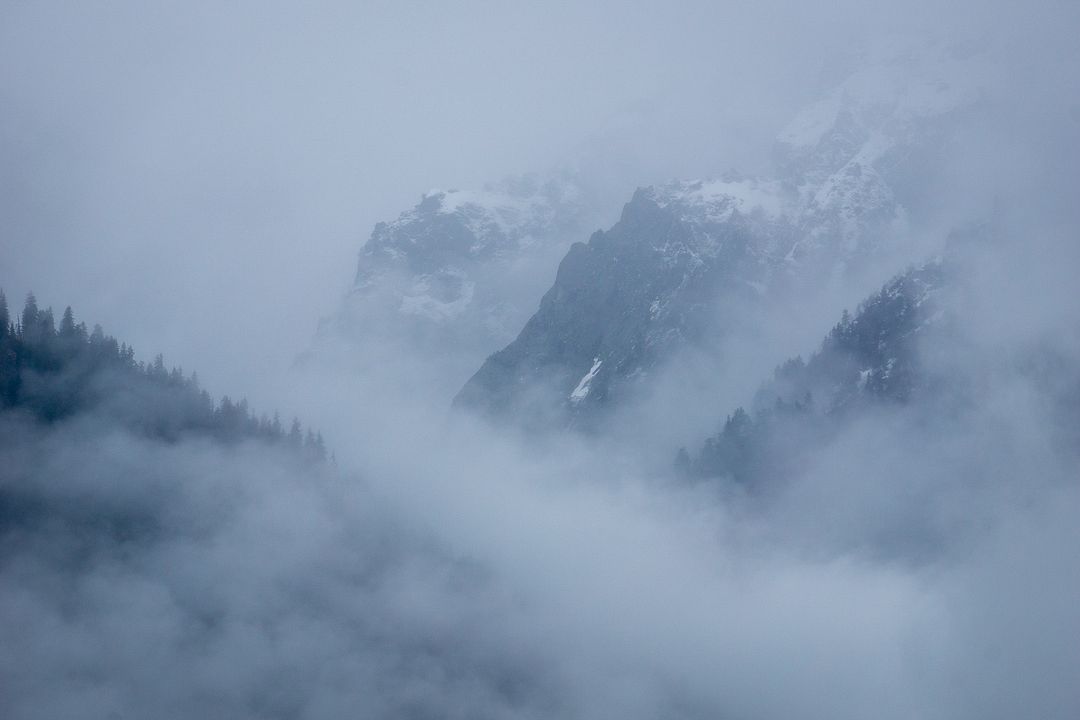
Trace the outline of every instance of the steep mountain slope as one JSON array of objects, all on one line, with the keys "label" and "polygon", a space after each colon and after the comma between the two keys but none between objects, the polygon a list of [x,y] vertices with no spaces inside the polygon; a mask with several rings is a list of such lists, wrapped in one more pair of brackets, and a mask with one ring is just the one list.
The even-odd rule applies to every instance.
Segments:
[{"label": "steep mountain slope", "polygon": [[682,185],[638,191],[613,229],[594,234],[588,244],[576,243],[561,264],[554,285],[542,299],[540,309],[510,346],[492,356],[457,397],[457,404],[531,416],[530,420],[544,420],[566,408],[574,412],[606,403],[619,389],[616,381],[644,373],[674,344],[703,333],[719,300],[718,289],[730,287],[743,295],[755,293],[754,287],[738,279],[760,277],[760,265],[767,260],[750,238],[774,237],[784,232],[779,220],[757,205],[743,213],[729,195],[707,195],[704,185]]},{"label": "steep mountain slope", "polygon": [[151,440],[172,443],[189,438],[203,438],[222,443],[259,442],[279,444],[318,459],[326,459],[321,434],[303,428],[296,419],[287,432],[277,417],[255,416],[244,399],[234,403],[227,395],[217,403],[199,385],[196,375],[185,376],[179,368],[168,369],[161,354],[151,363],[136,361],[134,349],[105,334],[99,325],[89,332],[84,323],[76,323],[71,308],[67,308],[57,328],[52,308],[41,309],[31,293],[17,323],[11,320],[4,294],[0,291],[0,416],[6,421],[47,426],[83,422],[119,429]]},{"label": "steep mountain slope", "polygon": [[697,477],[727,477],[748,488],[759,488],[791,472],[791,467],[844,424],[876,406],[910,402],[940,390],[941,380],[921,363],[920,346],[932,333],[941,332],[950,320],[937,300],[948,278],[944,262],[936,260],[894,278],[883,289],[863,302],[853,317],[846,312],[806,363],[799,356],[778,367],[772,380],[758,391],[750,411],[739,408],[727,418],[720,433],[708,439],[695,458],[680,452],[681,471]]},{"label": "steep mountain slope", "polygon": [[908,235],[909,213],[901,197],[919,203],[919,193],[909,185],[977,97],[970,63],[939,57],[935,62],[893,61],[865,67],[797,117],[776,141],[776,176],[772,179],[747,178],[733,174],[711,181],[678,182],[637,190],[615,227],[571,248],[540,308],[513,343],[490,357],[457,396],[456,405],[499,416],[510,414],[530,425],[595,425],[616,400],[633,395],[667,358],[681,348],[724,333],[735,316],[751,316],[767,302],[806,302],[822,285],[840,286],[871,263],[893,255]]},{"label": "steep mountain slope", "polygon": [[[152,487],[167,497],[183,490],[161,479],[196,474],[178,464],[165,468],[146,458],[160,454],[175,462],[194,453],[192,447],[225,458],[241,453],[260,454],[270,462],[301,475],[315,475],[328,468],[322,434],[304,430],[296,419],[287,430],[276,417],[252,415],[245,400],[234,402],[226,396],[216,403],[193,376],[185,377],[178,368],[167,369],[160,354],[152,363],[136,362],[133,349],[104,334],[98,325],[90,332],[67,308],[57,328],[51,309],[41,309],[31,294],[17,322],[11,320],[4,295],[0,293],[0,559],[25,536],[61,537],[72,532],[81,544],[92,543],[98,535],[124,539],[158,533],[164,512],[150,511],[142,504]],[[94,460],[72,459],[84,451]],[[118,486],[131,486],[128,492],[117,490]],[[89,498],[104,498],[98,506]]]},{"label": "steep mountain slope", "polygon": [[[523,682],[533,664],[518,642],[499,650],[484,633],[491,616],[504,612],[493,589],[476,562],[443,549],[356,476],[322,460],[322,439],[294,422],[290,431],[273,419],[252,417],[245,402],[215,401],[189,377],[165,367],[160,355],[149,364],[136,361],[129,347],[64,313],[59,323],[32,298],[14,323],[0,292],[0,677],[0,717],[17,717],[335,717],[367,707],[373,717],[440,717],[450,702],[470,709],[461,717],[512,716],[537,702]],[[428,608],[401,602],[400,587],[421,588],[447,615],[433,625]],[[196,671],[209,665],[244,669],[242,682]],[[279,651],[285,637],[301,638],[318,651]],[[349,640],[326,653],[334,635]],[[344,694],[328,707],[336,687]]]}]

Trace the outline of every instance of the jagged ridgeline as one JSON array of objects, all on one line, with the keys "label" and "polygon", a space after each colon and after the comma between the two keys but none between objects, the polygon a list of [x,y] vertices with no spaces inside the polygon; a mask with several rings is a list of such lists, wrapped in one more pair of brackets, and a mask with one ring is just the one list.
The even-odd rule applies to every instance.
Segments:
[{"label": "jagged ridgeline", "polygon": [[[378,223],[360,253],[355,282],[335,314],[321,321],[313,347],[301,358],[305,362],[345,361],[353,370],[386,384],[405,374],[411,387],[430,374],[439,402],[447,401],[490,352],[510,342],[536,306],[570,240],[584,232],[590,195],[574,172],[566,171],[543,176],[529,175],[507,179],[478,190],[433,190],[425,194],[417,205],[391,221]],[[402,362],[419,359],[407,373],[396,373]]]},{"label": "jagged ridgeline", "polygon": [[798,356],[777,368],[771,381],[758,391],[750,412],[741,407],[728,416],[720,432],[707,440],[695,457],[681,450],[676,462],[681,472],[699,478],[729,478],[753,492],[796,471],[804,458],[839,428],[882,405],[905,404],[919,396],[937,392],[940,385],[920,361],[919,343],[928,333],[943,326],[945,315],[937,299],[948,271],[940,260],[904,272],[860,305],[853,317],[846,311],[807,362]]},{"label": "jagged ridgeline", "polygon": [[884,267],[897,267],[925,251],[914,249],[912,228],[922,222],[933,203],[924,190],[941,171],[936,162],[942,148],[961,135],[967,114],[979,101],[977,64],[943,56],[931,62],[891,61],[865,66],[820,100],[804,108],[777,138],[775,167],[769,176],[749,177],[734,172],[709,180],[676,181],[637,190],[614,226],[572,246],[560,264],[556,279],[516,339],[488,358],[457,395],[455,406],[531,427],[602,427],[612,410],[648,395],[670,360],[686,349],[706,349],[784,303],[814,304],[826,287],[844,293]]},{"label": "jagged ridgeline", "polygon": [[296,418],[286,430],[277,414],[255,416],[244,399],[236,403],[227,396],[216,402],[200,387],[196,375],[185,376],[180,368],[167,368],[160,353],[151,363],[136,360],[134,349],[105,334],[99,325],[89,331],[84,323],[76,322],[70,307],[65,310],[57,327],[52,308],[40,309],[33,294],[28,295],[24,309],[18,319],[11,317],[5,296],[0,291],[0,409],[47,426],[88,415],[145,437],[172,443],[191,436],[200,436],[224,443],[258,441],[290,448],[306,459],[322,462],[327,456],[322,434],[302,427]]}]

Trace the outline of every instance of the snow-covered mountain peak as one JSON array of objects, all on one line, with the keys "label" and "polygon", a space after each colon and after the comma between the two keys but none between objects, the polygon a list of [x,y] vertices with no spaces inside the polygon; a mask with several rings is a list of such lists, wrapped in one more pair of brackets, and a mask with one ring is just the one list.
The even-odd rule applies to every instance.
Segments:
[{"label": "snow-covered mountain peak", "polygon": [[[796,297],[805,303],[830,302],[902,255],[913,224],[918,223],[922,188],[936,176],[942,151],[964,127],[965,110],[978,100],[982,60],[942,50],[928,55],[903,53],[860,59],[848,77],[793,120],[779,137],[776,173],[770,178],[752,178],[731,174],[715,179],[673,181],[637,190],[613,227],[571,247],[539,309],[511,344],[491,356],[459,393],[457,404],[543,424],[553,417],[567,426],[586,426],[623,401],[645,391],[660,366],[684,347],[703,347],[770,312],[769,305]],[[882,371],[882,378],[893,378],[891,366]]]},{"label": "snow-covered mountain peak", "polygon": [[356,285],[361,286],[369,280],[369,271],[386,262],[405,263],[412,272],[430,272],[450,265],[464,263],[512,254],[572,223],[582,212],[582,194],[573,177],[564,174],[544,180],[532,176],[521,176],[488,186],[481,190],[435,189],[424,194],[418,204],[391,222],[378,224],[362,253]]},{"label": "snow-covered mountain peak", "polygon": [[459,217],[479,241],[469,250],[473,253],[483,252],[493,243],[504,241],[514,244],[531,241],[537,235],[548,231],[558,215],[573,211],[581,196],[580,189],[568,177],[542,183],[521,179],[488,186],[481,190],[433,190],[426,194],[418,207],[422,209],[432,208],[434,212]]},{"label": "snow-covered mountain peak", "polygon": [[779,182],[740,177],[736,175],[727,175],[720,179],[711,179],[687,181],[674,180],[662,185],[650,187],[645,190],[645,195],[659,207],[669,209],[685,222],[700,223],[721,223],[730,220],[735,211],[745,215],[780,216],[788,210],[784,189]]},{"label": "snow-covered mountain peak", "polygon": [[343,353],[373,376],[383,372],[383,354],[389,349],[405,357],[426,358],[418,367],[449,396],[485,355],[510,341],[536,306],[552,272],[572,241],[583,233],[590,201],[575,173],[565,171],[539,175],[518,176],[478,189],[435,189],[423,194],[418,203],[391,221],[378,223],[360,252],[354,284],[335,314],[321,323],[314,353]]}]

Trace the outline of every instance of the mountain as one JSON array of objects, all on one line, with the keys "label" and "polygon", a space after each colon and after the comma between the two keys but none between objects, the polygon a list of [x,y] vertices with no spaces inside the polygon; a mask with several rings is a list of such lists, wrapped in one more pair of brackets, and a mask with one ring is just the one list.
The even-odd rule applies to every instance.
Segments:
[{"label": "mountain", "polygon": [[325,357],[340,353],[369,373],[381,373],[393,358],[423,358],[424,370],[452,379],[446,392],[451,394],[488,353],[508,342],[531,313],[572,237],[581,232],[589,205],[586,192],[571,171],[542,176],[528,175],[507,179],[479,190],[433,190],[425,194],[417,205],[390,222],[378,222],[360,254],[354,284],[335,315],[321,322],[312,355]]},{"label": "mountain", "polygon": [[912,235],[909,205],[922,209],[926,204],[915,178],[928,174],[934,158],[978,99],[976,63],[946,55],[928,63],[905,58],[865,66],[799,115],[778,135],[773,178],[746,177],[732,173],[715,180],[679,181],[637,190],[614,227],[570,248],[538,310],[514,341],[487,359],[456,397],[455,405],[496,417],[512,416],[528,426],[597,426],[607,411],[643,389],[662,363],[682,348],[722,336],[737,321],[747,323],[768,304],[809,303],[823,287],[844,288],[862,272],[905,252],[904,242]]},{"label": "mountain", "polygon": [[[57,325],[51,308],[41,309],[31,294],[17,322],[11,320],[4,295],[0,292],[0,543],[8,552],[28,536],[77,537],[79,545],[92,544],[100,534],[120,541],[157,535],[168,513],[160,507],[152,511],[143,502],[153,491],[164,489],[162,503],[182,490],[163,480],[195,472],[177,465],[166,467],[151,458],[159,455],[174,463],[190,457],[192,446],[217,454],[219,459],[240,452],[259,452],[279,466],[304,474],[325,469],[326,451],[322,435],[303,428],[295,419],[287,431],[277,417],[252,415],[245,400],[234,402],[226,396],[216,403],[193,376],[185,376],[179,368],[167,369],[160,354],[150,363],[136,361],[133,349],[103,332],[99,325],[89,332],[68,307]],[[131,493],[117,490],[124,485],[139,489]],[[99,505],[90,499],[103,497],[107,500]]]},{"label": "mountain", "polygon": [[326,457],[321,433],[305,432],[297,419],[287,432],[277,417],[255,416],[244,399],[234,403],[227,395],[217,402],[199,386],[197,375],[185,376],[179,368],[167,368],[160,353],[151,363],[136,361],[133,348],[105,334],[99,325],[89,332],[84,322],[76,323],[70,307],[65,310],[58,328],[51,308],[41,309],[31,293],[17,322],[11,320],[5,296],[0,291],[0,416],[8,423],[49,427],[87,422],[102,427],[111,427],[155,441],[170,443],[194,437],[227,444],[258,442],[283,446],[321,460]]},{"label": "mountain", "polygon": [[747,489],[759,490],[775,479],[789,475],[802,458],[821,446],[829,435],[874,407],[909,403],[919,398],[943,397],[943,381],[923,365],[922,346],[932,334],[946,330],[950,317],[938,299],[949,278],[946,264],[939,259],[911,269],[891,280],[878,292],[864,301],[852,317],[846,312],[822,342],[820,349],[804,362],[801,355],[786,362],[776,369],[773,379],[759,390],[749,412],[740,407],[727,417],[720,432],[708,439],[693,459],[684,450],[677,461],[684,473],[699,478],[727,477]]}]

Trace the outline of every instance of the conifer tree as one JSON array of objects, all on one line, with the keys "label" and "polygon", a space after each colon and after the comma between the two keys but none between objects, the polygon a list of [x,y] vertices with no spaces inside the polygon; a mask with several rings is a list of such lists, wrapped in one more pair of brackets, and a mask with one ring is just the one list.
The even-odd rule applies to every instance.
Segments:
[{"label": "conifer tree", "polygon": [[13,343],[14,335],[14,329],[11,322],[5,295],[0,290],[0,406],[12,404],[17,393],[19,371],[16,350]]},{"label": "conifer tree", "polygon": [[27,294],[21,320],[21,325],[24,333],[32,328],[36,328],[39,312],[36,299],[32,291]]},{"label": "conifer tree", "polygon": [[306,439],[299,419],[294,419],[287,437],[283,430],[280,417],[275,413],[272,420],[254,415],[245,399],[235,402],[225,395],[218,405],[200,385],[194,372],[188,380],[179,366],[169,371],[160,353],[149,363],[136,361],[133,348],[105,334],[99,324],[88,335],[85,323],[76,323],[72,309],[66,306],[57,331],[51,308],[40,309],[35,296],[30,292],[19,323],[12,322],[5,295],[0,290],[0,408],[20,407],[42,422],[50,423],[95,407],[121,389],[124,396],[109,412],[117,412],[118,419],[129,427],[165,441],[173,441],[185,432],[202,432],[222,442],[253,438],[276,443],[286,438],[291,451],[325,459],[325,445],[321,435],[308,430]]},{"label": "conifer tree", "polygon": [[6,297],[2,290],[0,290],[0,339],[7,337],[10,329],[10,317]]},{"label": "conifer tree", "polygon": [[38,313],[38,319],[39,339],[46,341],[51,340],[56,333],[55,322],[53,312],[51,306]]},{"label": "conifer tree", "polygon": [[60,335],[65,338],[75,337],[76,333],[76,328],[71,307],[67,306],[63,314],[59,330]]}]

